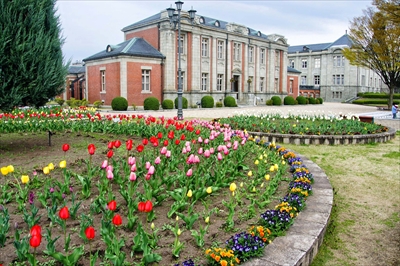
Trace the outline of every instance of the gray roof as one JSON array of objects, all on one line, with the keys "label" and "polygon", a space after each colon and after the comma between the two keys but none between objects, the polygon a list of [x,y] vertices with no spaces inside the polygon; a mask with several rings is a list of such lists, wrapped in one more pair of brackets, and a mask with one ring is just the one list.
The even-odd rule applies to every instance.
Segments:
[{"label": "gray roof", "polygon": [[85,66],[79,65],[70,65],[68,71],[69,74],[78,74],[85,73]]},{"label": "gray roof", "polygon": [[287,68],[287,72],[296,73],[302,73],[302,72],[294,68],[288,66]]},{"label": "gray roof", "polygon": [[105,58],[118,56],[123,55],[143,57],[158,58],[165,58],[165,56],[152,46],[145,40],[142,38],[136,38],[138,37],[128,40],[117,45],[109,45],[102,51],[87,58],[83,59],[83,61],[90,61]]},{"label": "gray roof", "polygon": [[328,43],[310,44],[303,45],[289,46],[288,49],[288,53],[304,52],[308,52],[308,50],[317,51],[321,51],[326,50],[331,47],[334,46],[341,46],[346,45],[350,47],[352,46],[352,42],[347,34],[345,34],[332,43]]},{"label": "gray roof", "polygon": [[[224,21],[196,14],[196,16],[197,16],[204,19],[204,23],[200,24],[203,26],[214,28],[216,29],[227,30],[227,26],[229,22]],[[161,13],[163,12],[161,12],[154,15],[140,21],[132,24],[123,28],[122,31],[125,32],[140,26],[153,23],[156,22],[161,21]],[[267,35],[260,32],[251,28],[248,28],[249,31],[249,35],[252,36],[264,39],[268,39]],[[219,26],[216,26],[215,23],[217,21],[219,22]]]}]

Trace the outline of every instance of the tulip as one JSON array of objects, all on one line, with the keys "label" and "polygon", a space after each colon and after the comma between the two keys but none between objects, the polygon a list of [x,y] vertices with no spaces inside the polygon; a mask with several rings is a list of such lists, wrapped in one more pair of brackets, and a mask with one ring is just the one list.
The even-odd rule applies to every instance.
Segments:
[{"label": "tulip", "polygon": [[252,171],[249,171],[247,175],[250,177],[253,175]]},{"label": "tulip", "polygon": [[243,189],[243,185],[244,185],[242,181],[240,184],[241,189],[242,187]]},{"label": "tulip", "polygon": [[256,165],[260,164],[259,163],[259,160],[257,160],[253,163]]},{"label": "tulip", "polygon": [[114,145],[114,142],[112,141],[108,143],[108,149],[113,149]]},{"label": "tulip", "polygon": [[199,135],[200,134],[200,130],[198,128],[195,132],[196,135]]},{"label": "tulip", "polygon": [[54,166],[53,163],[50,163],[48,166],[49,170],[54,170]]},{"label": "tulip", "polygon": [[277,168],[279,168],[277,164],[274,164],[274,169],[277,170],[279,169]]},{"label": "tulip", "polygon": [[234,192],[235,191],[237,187],[235,183],[231,183],[229,188],[231,192]]},{"label": "tulip", "polygon": [[200,155],[203,154],[203,148],[201,146],[198,151],[198,155],[199,153]]},{"label": "tulip", "polygon": [[143,146],[144,145],[147,145],[148,143],[148,139],[146,138],[145,137],[142,141]]},{"label": "tulip", "polygon": [[193,163],[200,163],[200,160],[198,156],[196,155],[195,154],[193,161]]},{"label": "tulip", "polygon": [[210,153],[213,154],[215,153],[213,152],[215,152],[213,147],[210,148]]},{"label": "tulip", "polygon": [[67,164],[66,160],[64,160],[60,162],[59,165],[60,168],[66,168],[66,164]]},{"label": "tulip", "polygon": [[145,203],[144,212],[151,212],[153,208],[153,205],[151,201],[149,200],[148,199]]},{"label": "tulip", "polygon": [[136,181],[137,177],[135,172],[131,172],[129,178],[130,181]]},{"label": "tulip", "polygon": [[133,140],[130,139],[126,141],[126,148],[129,152],[133,147]]},{"label": "tulip", "polygon": [[107,171],[107,177],[109,180],[113,179],[114,176],[112,171]]},{"label": "tulip", "polygon": [[35,224],[34,227],[33,225],[30,231],[30,235],[33,236],[41,236],[41,227],[39,225]]},{"label": "tulip", "polygon": [[157,133],[157,138],[160,139],[163,137],[162,133],[160,132]]},{"label": "tulip", "polygon": [[130,170],[132,171],[130,172],[136,172],[137,168],[136,164],[134,164],[132,165]]},{"label": "tulip", "polygon": [[59,213],[59,217],[63,220],[67,220],[70,216],[69,212],[68,207],[64,206],[64,207],[60,209]]},{"label": "tulip", "polygon": [[94,155],[96,149],[94,144],[89,144],[88,147],[88,152],[90,155]]},{"label": "tulip", "polygon": [[128,164],[131,166],[135,164],[136,162],[136,158],[131,156],[128,158]]},{"label": "tulip", "polygon": [[121,145],[121,141],[120,140],[116,140],[114,143],[114,147],[119,148]]},{"label": "tulip", "polygon": [[106,160],[104,160],[101,166],[102,170],[103,169],[107,168],[108,164],[108,161]]},{"label": "tulip", "polygon": [[156,165],[160,164],[161,160],[159,156],[155,159],[155,162],[154,162]]},{"label": "tulip", "polygon": [[191,168],[187,171],[186,176],[190,177],[191,175],[192,177],[193,171]]},{"label": "tulip", "polygon": [[285,165],[287,163],[284,161],[282,161],[282,165]]},{"label": "tulip", "polygon": [[207,158],[209,158],[211,154],[210,153],[210,149],[209,151],[208,149],[204,151],[204,156]]},{"label": "tulip", "polygon": [[14,167],[12,165],[8,165],[7,167],[8,171],[8,173],[10,173],[14,172]]},{"label": "tulip", "polygon": [[177,234],[179,237],[181,235],[181,231],[182,230],[178,229]]},{"label": "tulip", "polygon": [[115,211],[116,209],[116,207],[117,205],[115,200],[110,201],[107,205],[107,208],[111,211]]},{"label": "tulip", "polygon": [[178,139],[175,140],[175,145],[179,145],[180,144],[180,140]]},{"label": "tulip", "polygon": [[274,166],[271,166],[270,169],[271,173],[272,172],[275,170]]},{"label": "tulip", "polygon": [[270,180],[270,175],[266,174],[265,176],[265,180],[268,180],[266,181]]},{"label": "tulip", "polygon": [[155,171],[155,168],[152,164],[148,170],[148,174],[150,175],[153,175]]},{"label": "tulip", "polygon": [[48,168],[47,166],[43,168],[43,173],[46,174],[46,175],[50,173],[50,171],[49,166]]},{"label": "tulip", "polygon": [[210,185],[206,190],[207,193],[210,194],[212,193],[212,188]]},{"label": "tulip", "polygon": [[223,159],[222,154],[219,152],[217,155],[217,159],[220,161]]},{"label": "tulip", "polygon": [[62,146],[62,150],[65,152],[67,152],[70,148],[69,144],[63,144]]},{"label": "tulip", "polygon": [[95,236],[95,229],[91,226],[90,226],[86,228],[85,231],[86,238],[89,240],[93,240]]},{"label": "tulip", "polygon": [[106,171],[111,171],[112,173],[113,169],[113,166],[112,165],[108,165],[106,168]]},{"label": "tulip", "polygon": [[144,150],[144,146],[142,145],[138,145],[136,149],[137,149],[138,152],[142,152]]},{"label": "tulip", "polygon": [[145,164],[146,171],[147,169],[148,171],[151,165],[151,163],[147,161]]},{"label": "tulip", "polygon": [[120,215],[118,214],[117,214],[113,217],[112,222],[115,226],[120,226],[122,223],[122,219]]},{"label": "tulip", "polygon": [[200,143],[204,142],[203,141],[202,137],[198,137],[198,142]]},{"label": "tulip", "polygon": [[113,150],[109,150],[107,153],[107,157],[110,158],[113,156]]},{"label": "tulip", "polygon": [[23,184],[27,184],[29,181],[29,176],[27,175],[22,175],[21,177],[21,181]]},{"label": "tulip", "polygon": [[154,223],[151,223],[151,228],[153,231],[155,227]]},{"label": "tulip", "polygon": [[1,167],[1,172],[3,176],[4,174],[4,176],[8,174],[9,172],[8,173],[8,168],[6,167]]},{"label": "tulip", "polygon": [[210,220],[210,218],[208,217],[205,218],[205,223],[208,224]]},{"label": "tulip", "polygon": [[40,246],[42,237],[41,235],[33,235],[35,236],[31,236],[30,241],[30,246],[34,248],[38,248],[36,247]]},{"label": "tulip", "polygon": [[168,159],[169,158],[171,157],[171,151],[168,150],[165,155]]},{"label": "tulip", "polygon": [[192,197],[192,190],[189,189],[188,193],[187,191],[187,197],[190,198]]},{"label": "tulip", "polygon": [[169,143],[168,140],[164,140],[163,145],[164,147],[168,146]]},{"label": "tulip", "polygon": [[160,153],[163,155],[165,155],[167,151],[167,149],[164,145],[163,149],[162,147]]}]

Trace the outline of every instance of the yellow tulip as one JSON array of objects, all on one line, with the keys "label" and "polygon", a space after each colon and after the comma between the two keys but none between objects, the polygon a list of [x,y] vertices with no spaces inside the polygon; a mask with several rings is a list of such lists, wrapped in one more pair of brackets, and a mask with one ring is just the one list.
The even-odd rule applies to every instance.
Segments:
[{"label": "yellow tulip", "polygon": [[29,181],[29,176],[27,175],[22,175],[21,177],[21,181],[23,184],[27,184]]},{"label": "yellow tulip", "polygon": [[229,188],[231,192],[234,192],[235,191],[237,187],[235,183],[231,183],[230,186],[230,188]]},{"label": "yellow tulip", "polygon": [[4,174],[4,176],[8,174],[9,173],[8,168],[9,167],[1,167],[1,172],[3,176]]},{"label": "yellow tulip", "polygon": [[257,160],[253,163],[256,165],[260,164],[259,163],[259,161]]},{"label": "yellow tulip", "polygon": [[182,230],[178,229],[177,234],[179,237],[181,235],[181,231]]},{"label": "yellow tulip", "polygon": [[54,170],[54,166],[53,163],[50,163],[48,166],[49,170]]},{"label": "yellow tulip", "polygon": [[253,171],[249,171],[247,175],[250,177],[253,175],[252,172]]},{"label": "yellow tulip", "polygon": [[14,172],[14,167],[12,165],[8,165],[7,167],[8,171],[8,173],[10,173]]},{"label": "yellow tulip", "polygon": [[211,186],[207,188],[206,191],[209,195],[210,194],[212,193],[212,187]]},{"label": "yellow tulip", "polygon": [[43,168],[43,173],[47,175],[47,173],[48,175],[50,171],[49,166],[48,168],[47,166]]},{"label": "yellow tulip", "polygon": [[60,168],[66,168],[66,160],[64,160],[59,163]]},{"label": "yellow tulip", "polygon": [[263,155],[260,155],[259,158],[261,161],[263,159]]},{"label": "yellow tulip", "polygon": [[264,182],[263,182],[260,187],[262,188],[264,186]]},{"label": "yellow tulip", "polygon": [[210,219],[211,218],[207,217],[205,219],[205,223],[208,224]]},{"label": "yellow tulip", "polygon": [[176,221],[179,221],[179,216],[176,216]]},{"label": "yellow tulip", "polygon": [[192,190],[189,190],[187,193],[187,197],[190,198],[192,197]]},{"label": "yellow tulip", "polygon": [[282,161],[282,165],[285,165],[287,163],[284,161]]},{"label": "yellow tulip", "polygon": [[271,166],[270,169],[271,173],[272,172],[275,170],[274,166]]},{"label": "yellow tulip", "polygon": [[275,164],[274,165],[275,170],[278,170],[278,166],[279,165]]},{"label": "yellow tulip", "polygon": [[266,180],[268,181],[270,179],[270,175],[266,174],[265,177]]},{"label": "yellow tulip", "polygon": [[241,188],[243,188],[243,182],[241,182],[240,185]]},{"label": "yellow tulip", "polygon": [[253,186],[252,192],[256,192],[256,188],[254,187]]},{"label": "yellow tulip", "polygon": [[151,223],[151,229],[154,229],[155,227],[154,223]]}]

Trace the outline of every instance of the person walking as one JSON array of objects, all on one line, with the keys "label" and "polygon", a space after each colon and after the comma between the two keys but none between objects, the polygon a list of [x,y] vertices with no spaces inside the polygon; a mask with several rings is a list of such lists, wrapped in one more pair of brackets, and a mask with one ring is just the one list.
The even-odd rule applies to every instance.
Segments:
[{"label": "person walking", "polygon": [[398,108],[396,104],[394,102],[392,106],[392,111],[393,119],[396,119],[397,110]]}]

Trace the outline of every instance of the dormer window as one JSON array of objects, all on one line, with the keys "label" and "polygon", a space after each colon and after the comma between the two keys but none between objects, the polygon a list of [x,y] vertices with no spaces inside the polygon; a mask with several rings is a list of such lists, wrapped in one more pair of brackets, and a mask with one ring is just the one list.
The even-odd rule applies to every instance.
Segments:
[{"label": "dormer window", "polygon": [[216,20],[214,24],[216,27],[220,27],[220,24],[218,20],[217,21]]},{"label": "dormer window", "polygon": [[205,21],[203,17],[200,17],[199,22],[202,24],[204,24]]},{"label": "dormer window", "polygon": [[309,47],[307,46],[303,46],[303,51],[309,51]]},{"label": "dormer window", "polygon": [[259,31],[257,32],[257,36],[261,37],[259,36],[261,36],[261,32]]},{"label": "dormer window", "polygon": [[111,45],[107,45],[106,50],[106,52],[111,52],[112,50],[112,49]]}]

